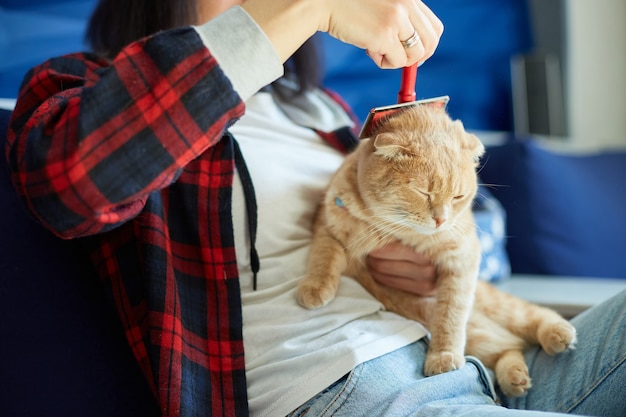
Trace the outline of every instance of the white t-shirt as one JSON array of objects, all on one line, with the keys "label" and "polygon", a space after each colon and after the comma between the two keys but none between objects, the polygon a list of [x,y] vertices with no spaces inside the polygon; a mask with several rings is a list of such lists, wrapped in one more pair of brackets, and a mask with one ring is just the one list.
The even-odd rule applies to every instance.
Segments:
[{"label": "white t-shirt", "polygon": [[[306,260],[312,235],[312,223],[315,210],[330,176],[342,162],[343,156],[324,142],[312,129],[296,125],[292,120],[294,112],[277,106],[270,93],[257,93],[246,102],[246,115],[229,130],[240,145],[254,185],[258,208],[258,223],[256,247],[260,258],[261,268],[257,278],[258,290],[252,290],[252,275],[249,264],[249,243],[243,190],[237,176],[233,192],[233,214],[236,250],[241,279],[243,307],[243,328],[250,413],[254,416],[276,416],[285,415],[330,385],[359,364],[404,346],[426,335],[425,329],[418,324],[383,310],[383,306],[351,278],[342,278],[336,299],[321,309],[308,310],[299,306],[295,298],[295,288],[299,279],[305,274]],[[319,94],[311,100],[320,107],[317,121],[327,127],[335,124],[342,113]]]}]

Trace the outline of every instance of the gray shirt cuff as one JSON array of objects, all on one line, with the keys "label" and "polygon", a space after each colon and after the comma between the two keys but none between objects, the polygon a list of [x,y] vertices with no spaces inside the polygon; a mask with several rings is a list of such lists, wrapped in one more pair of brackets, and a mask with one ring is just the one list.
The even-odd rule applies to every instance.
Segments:
[{"label": "gray shirt cuff", "polygon": [[282,63],[268,38],[252,18],[239,6],[235,6],[205,24],[198,26],[194,26],[204,43],[218,62],[223,71],[230,80],[235,90],[244,101],[250,97],[259,90],[282,76],[284,71]]}]

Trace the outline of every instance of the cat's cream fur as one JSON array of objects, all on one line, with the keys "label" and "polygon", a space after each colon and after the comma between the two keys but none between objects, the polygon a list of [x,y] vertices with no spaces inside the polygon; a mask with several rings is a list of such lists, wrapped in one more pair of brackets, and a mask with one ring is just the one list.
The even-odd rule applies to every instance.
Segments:
[{"label": "cat's cream fur", "polygon": [[[566,351],[575,341],[575,329],[554,311],[527,303],[477,279],[481,253],[471,210],[471,203],[477,191],[476,166],[485,149],[478,138],[466,132],[460,121],[452,121],[444,109],[428,106],[414,106],[384,122],[371,137],[363,140],[354,152],[350,154],[331,180],[317,217],[306,277],[298,284],[297,295],[300,304],[308,309],[323,306],[334,298],[342,274],[355,278],[388,309],[425,324],[432,334],[424,368],[425,375],[433,375],[457,369],[465,364],[464,354],[474,355],[495,371],[497,381],[505,394],[516,396],[525,393],[532,384],[521,352],[529,346],[538,343],[550,354]],[[363,263],[368,253],[393,241],[400,241],[428,255],[437,269],[438,289],[436,297],[420,297],[379,285],[372,279]]]}]

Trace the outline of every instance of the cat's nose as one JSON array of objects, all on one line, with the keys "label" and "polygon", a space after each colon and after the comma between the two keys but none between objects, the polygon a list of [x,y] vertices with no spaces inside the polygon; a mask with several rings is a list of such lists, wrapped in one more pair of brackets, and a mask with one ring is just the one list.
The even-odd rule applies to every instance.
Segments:
[{"label": "cat's nose", "polygon": [[446,218],[441,216],[434,216],[433,219],[434,219],[436,228],[439,228],[446,220]]}]

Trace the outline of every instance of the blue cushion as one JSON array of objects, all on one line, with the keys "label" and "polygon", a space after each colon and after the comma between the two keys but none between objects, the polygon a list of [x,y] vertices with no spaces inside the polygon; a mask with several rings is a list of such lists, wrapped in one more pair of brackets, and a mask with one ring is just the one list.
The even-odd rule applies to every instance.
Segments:
[{"label": "blue cushion", "polygon": [[25,2],[21,0],[0,0],[0,97],[15,98],[25,73],[32,67],[39,64],[52,57],[85,50],[84,36],[87,20],[96,4],[96,0],[70,0],[60,1],[42,0]]},{"label": "blue cushion", "polygon": [[480,186],[476,197],[473,203],[472,211],[476,225],[478,237],[480,242],[482,255],[479,273],[479,279],[492,282],[506,279],[510,277],[511,269],[506,248],[506,214],[503,208],[497,199],[493,197],[489,190],[485,186]]},{"label": "blue cushion", "polygon": [[491,192],[501,202],[507,213],[508,252],[513,273],[520,273],[616,278],[626,278],[626,261],[624,257],[626,242],[626,149],[591,153],[556,152],[532,140],[518,140],[500,146],[488,147],[481,173],[483,182],[494,185]]},{"label": "blue cushion", "polygon": [[0,110],[0,148],[3,152],[0,158],[0,271],[0,373],[0,414],[8,416],[65,416],[69,417],[152,416],[160,415],[156,402],[127,344],[118,318],[91,266],[75,242],[57,239],[32,220],[20,202],[10,182],[4,152],[9,111]]}]

